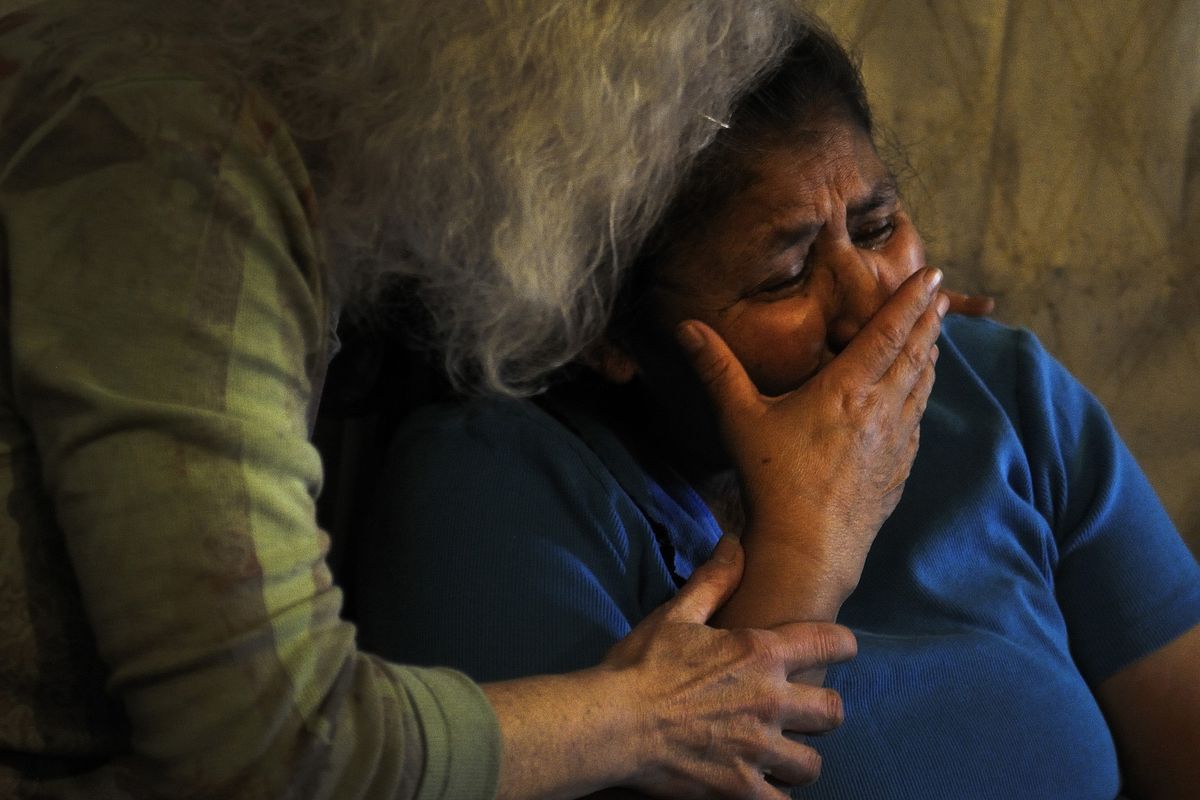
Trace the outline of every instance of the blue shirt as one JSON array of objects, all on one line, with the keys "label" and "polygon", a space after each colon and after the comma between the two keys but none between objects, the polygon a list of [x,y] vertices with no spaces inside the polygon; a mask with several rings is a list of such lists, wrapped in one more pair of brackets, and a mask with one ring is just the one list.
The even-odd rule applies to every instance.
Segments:
[{"label": "blue shirt", "polygon": [[[1200,570],[1098,403],[1029,334],[984,321],[950,318],[943,329],[937,382],[923,421],[921,447],[901,502],[876,539],[858,587],[838,618],[859,636],[859,656],[830,670],[827,683],[843,695],[847,722],[834,733],[810,741],[824,757],[822,779],[794,796],[820,798],[1113,798],[1121,785],[1112,737],[1092,692],[1105,678],[1200,622]],[[679,479],[652,476],[602,423],[576,410],[559,420],[528,401],[478,401],[423,413],[403,430],[394,449],[381,505],[381,523],[362,579],[363,643],[398,661],[456,666],[481,681],[592,666],[709,554],[721,531],[697,495]]]}]

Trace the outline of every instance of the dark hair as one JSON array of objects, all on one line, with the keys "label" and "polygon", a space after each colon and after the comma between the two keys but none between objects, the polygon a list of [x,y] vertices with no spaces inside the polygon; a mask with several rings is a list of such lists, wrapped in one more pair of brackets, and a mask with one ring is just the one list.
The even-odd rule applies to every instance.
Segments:
[{"label": "dark hair", "polygon": [[873,122],[859,65],[830,31],[815,23],[806,26],[776,64],[736,102],[727,124],[701,153],[638,254],[615,301],[608,330],[610,337],[617,341],[627,338],[640,314],[641,300],[655,279],[656,265],[676,254],[675,247],[682,234],[718,213],[726,201],[754,179],[748,163],[754,155],[798,137],[806,125],[838,113],[860,128],[870,138],[873,134]]}]

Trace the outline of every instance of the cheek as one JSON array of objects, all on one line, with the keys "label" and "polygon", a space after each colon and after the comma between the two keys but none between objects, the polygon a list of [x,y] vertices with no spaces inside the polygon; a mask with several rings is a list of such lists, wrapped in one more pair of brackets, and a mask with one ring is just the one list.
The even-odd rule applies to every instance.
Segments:
[{"label": "cheek", "polygon": [[827,351],[827,324],[819,304],[807,297],[799,297],[757,307],[741,315],[737,324],[723,334],[761,394],[776,396],[798,388],[823,365]]}]

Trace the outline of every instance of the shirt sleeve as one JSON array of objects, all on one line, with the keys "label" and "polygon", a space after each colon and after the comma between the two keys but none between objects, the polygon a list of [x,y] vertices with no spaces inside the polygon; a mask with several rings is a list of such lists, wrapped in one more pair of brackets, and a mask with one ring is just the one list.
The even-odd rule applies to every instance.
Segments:
[{"label": "shirt sleeve", "polygon": [[1027,332],[1018,339],[1019,422],[1034,466],[1034,498],[1056,532],[1057,561],[1055,591],[1067,623],[1072,651],[1083,675],[1093,686],[1127,665],[1178,637],[1200,622],[1200,567],[1177,531],[1149,483],[1097,400],[1040,346]]},{"label": "shirt sleeve", "polygon": [[411,420],[395,439],[380,492],[374,541],[368,542],[355,591],[363,646],[388,657],[421,664],[444,663],[464,670],[479,681],[595,666],[610,647],[666,596],[642,597],[653,586],[670,586],[662,560],[647,548],[655,541],[648,522],[591,451],[557,422],[528,402],[483,403],[426,412]]},{"label": "shirt sleeve", "polygon": [[[116,762],[170,796],[335,798],[489,798],[495,793],[500,749],[498,724],[481,690],[458,672],[397,667],[357,651],[353,629],[339,618],[341,597],[324,562],[328,539],[315,525],[314,501],[322,475],[318,456],[307,440],[307,412],[326,353],[327,308],[307,177],[293,143],[269,109],[253,95],[183,79],[138,77],[82,88],[69,84],[43,99],[54,104],[0,166],[0,212],[7,240],[6,267],[13,402],[35,440],[44,485],[63,536],[97,648],[110,673],[108,685],[129,718],[131,755]],[[25,104],[16,113],[30,119],[36,110]]]}]

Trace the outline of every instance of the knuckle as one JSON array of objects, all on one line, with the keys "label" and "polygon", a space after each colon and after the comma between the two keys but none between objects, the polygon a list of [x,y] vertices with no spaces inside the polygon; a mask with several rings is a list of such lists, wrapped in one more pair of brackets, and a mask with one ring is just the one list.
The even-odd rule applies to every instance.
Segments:
[{"label": "knuckle", "polygon": [[840,396],[841,400],[841,412],[853,423],[861,425],[871,422],[874,416],[874,410],[879,402],[877,395],[869,388],[851,384],[843,386]]},{"label": "knuckle", "polygon": [[921,378],[920,382],[916,390],[916,395],[923,400],[927,400],[932,392],[935,380],[935,375],[931,367],[927,367]]},{"label": "knuckle", "polygon": [[880,325],[878,329],[879,336],[884,346],[888,352],[896,352],[903,349],[908,339],[907,332],[893,323],[888,322]]},{"label": "knuckle", "polygon": [[735,636],[744,658],[753,662],[766,664],[778,659],[778,650],[774,641],[775,637],[770,631],[758,629],[740,629],[734,632]]},{"label": "knuckle", "polygon": [[781,732],[780,726],[777,722],[765,723],[759,722],[751,730],[746,732],[744,736],[744,743],[747,755],[751,757],[755,763],[772,754]]},{"label": "knuckle", "polygon": [[906,359],[915,374],[919,375],[923,373],[928,363],[928,347],[919,343],[910,343],[903,351]]},{"label": "knuckle", "polygon": [[[772,726],[772,732],[777,732],[778,727],[777,722],[784,717],[787,706],[786,688],[780,686],[779,690],[761,692],[758,697],[757,708],[758,715],[761,721]],[[755,738],[765,738],[766,733],[760,729]],[[757,743],[761,746],[766,744],[765,740]]]}]

